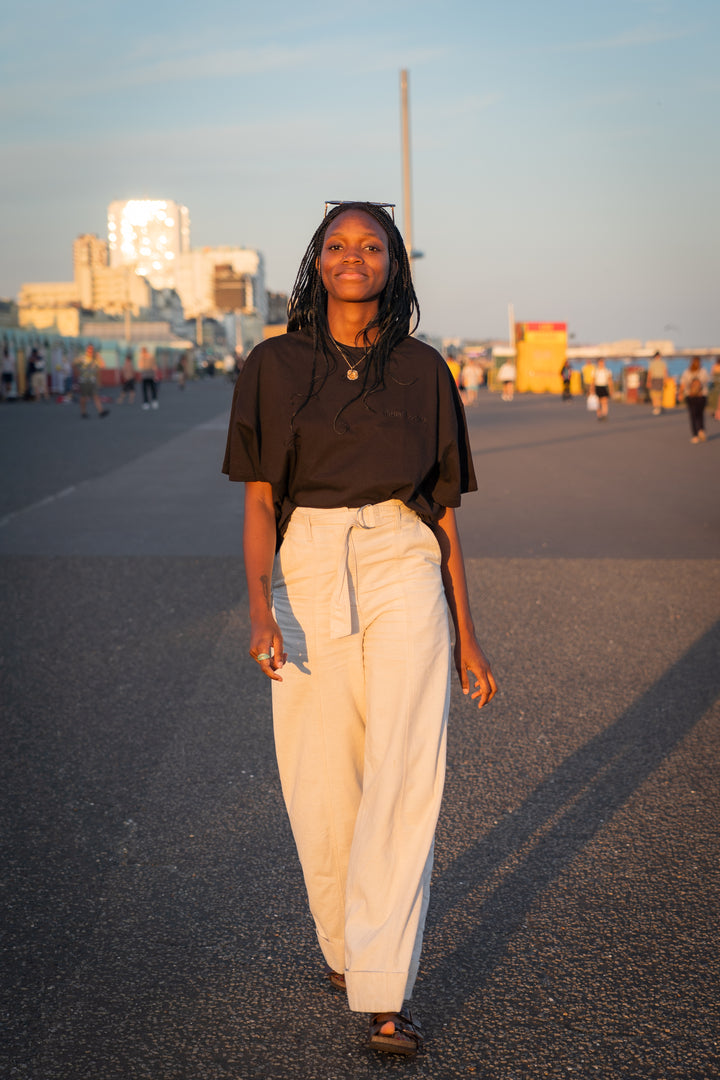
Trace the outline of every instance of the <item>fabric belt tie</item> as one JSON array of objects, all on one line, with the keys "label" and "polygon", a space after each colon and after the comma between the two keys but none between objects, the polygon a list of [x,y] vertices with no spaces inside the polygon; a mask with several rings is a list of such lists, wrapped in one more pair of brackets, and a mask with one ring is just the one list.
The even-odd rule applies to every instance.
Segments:
[{"label": "fabric belt tie", "polygon": [[352,634],[352,614],[350,597],[348,561],[349,559],[351,531],[355,528],[371,529],[380,523],[381,515],[375,512],[376,508],[372,503],[360,508],[351,510],[344,526],[344,532],[335,585],[331,601],[330,618],[330,637],[332,641]]}]

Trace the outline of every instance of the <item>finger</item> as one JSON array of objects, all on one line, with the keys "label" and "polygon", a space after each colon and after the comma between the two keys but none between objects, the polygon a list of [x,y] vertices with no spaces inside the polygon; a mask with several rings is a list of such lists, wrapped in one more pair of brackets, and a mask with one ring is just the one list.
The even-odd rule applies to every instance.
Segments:
[{"label": "finger", "polygon": [[287,655],[283,650],[283,640],[282,635],[279,631],[273,638],[271,653],[273,654],[272,663],[273,670],[277,670],[286,664]]},{"label": "finger", "polygon": [[479,708],[490,702],[497,691],[497,687],[491,673],[486,677],[476,679],[475,685],[476,689],[472,696],[473,700],[477,699]]},{"label": "finger", "polygon": [[463,694],[467,695],[469,692],[469,688],[468,669],[463,665],[458,666],[458,672],[461,684]]},{"label": "finger", "polygon": [[269,678],[275,681],[282,681],[281,677],[275,673],[275,662],[273,657],[266,651],[257,654],[254,658],[265,675]]}]

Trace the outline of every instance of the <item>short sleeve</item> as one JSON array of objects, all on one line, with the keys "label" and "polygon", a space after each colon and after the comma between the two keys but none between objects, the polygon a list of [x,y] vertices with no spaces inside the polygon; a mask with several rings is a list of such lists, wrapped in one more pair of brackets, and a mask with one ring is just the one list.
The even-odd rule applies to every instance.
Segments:
[{"label": "short sleeve", "polygon": [[437,474],[431,494],[434,503],[444,507],[456,507],[460,505],[462,494],[477,490],[477,485],[464,410],[454,379],[441,357],[441,363],[438,371]]},{"label": "short sleeve", "polygon": [[260,362],[258,357],[251,353],[236,381],[234,390],[222,473],[228,474],[230,481],[266,481],[270,479],[263,474],[261,462],[262,425],[260,411]]}]

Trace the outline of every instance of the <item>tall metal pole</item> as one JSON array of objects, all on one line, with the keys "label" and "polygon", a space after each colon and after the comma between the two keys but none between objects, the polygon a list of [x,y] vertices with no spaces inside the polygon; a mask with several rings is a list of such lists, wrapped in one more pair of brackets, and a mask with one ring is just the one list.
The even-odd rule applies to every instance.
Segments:
[{"label": "tall metal pole", "polygon": [[406,248],[410,259],[413,257],[412,226],[411,178],[410,159],[409,112],[408,103],[408,69],[401,69],[401,76],[402,151],[403,169],[403,228]]}]

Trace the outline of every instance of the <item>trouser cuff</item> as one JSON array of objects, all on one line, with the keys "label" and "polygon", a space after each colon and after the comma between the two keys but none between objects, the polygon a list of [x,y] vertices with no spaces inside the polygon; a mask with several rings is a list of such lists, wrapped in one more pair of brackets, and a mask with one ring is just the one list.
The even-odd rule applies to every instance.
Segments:
[{"label": "trouser cuff", "polygon": [[370,1013],[389,1012],[399,1012],[402,1008],[408,976],[406,972],[379,972],[345,971],[349,1008],[353,1011]]}]

